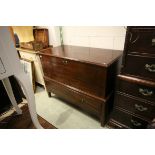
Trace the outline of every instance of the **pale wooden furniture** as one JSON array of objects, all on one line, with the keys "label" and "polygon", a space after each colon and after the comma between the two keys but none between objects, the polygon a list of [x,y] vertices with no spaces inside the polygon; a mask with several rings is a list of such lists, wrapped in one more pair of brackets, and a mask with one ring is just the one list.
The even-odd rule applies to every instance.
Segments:
[{"label": "pale wooden furniture", "polygon": [[41,85],[45,87],[45,83],[43,77],[42,64],[41,66],[40,58],[38,54],[38,53],[48,50],[50,50],[51,47],[38,51],[36,51],[28,49],[20,48],[16,48],[19,52],[21,58],[28,59],[26,60],[34,61],[35,75],[35,81]]},{"label": "pale wooden furniture", "polygon": [[23,112],[19,108],[13,94],[11,85],[9,79],[7,78],[13,75],[17,80],[18,80],[22,87],[25,93],[26,98],[28,102],[28,105],[31,117],[34,124],[36,128],[42,128],[42,127],[39,122],[37,116],[35,103],[35,99],[31,83],[30,84],[30,80],[27,74],[23,71],[21,63],[20,63],[18,55],[14,45],[13,38],[12,40],[11,34],[8,27],[0,27],[0,69],[0,80],[2,80],[9,97],[11,101],[17,112],[17,113],[21,114]]}]

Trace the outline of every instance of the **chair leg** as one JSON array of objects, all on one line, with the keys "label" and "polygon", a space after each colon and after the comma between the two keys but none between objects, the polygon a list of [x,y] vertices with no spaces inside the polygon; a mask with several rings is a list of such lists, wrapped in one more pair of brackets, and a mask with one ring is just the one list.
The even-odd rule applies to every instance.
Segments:
[{"label": "chair leg", "polygon": [[13,93],[12,87],[10,83],[8,76],[7,78],[3,79],[2,81],[6,91],[11,102],[15,109],[18,114],[22,114],[22,110],[19,108]]},{"label": "chair leg", "polygon": [[30,111],[31,118],[35,127],[39,129],[42,129],[43,128],[40,124],[37,117],[36,107],[35,103],[35,99],[33,90],[32,86],[30,82],[29,76],[25,74],[19,74],[21,75],[17,74],[19,75],[14,75],[15,77],[20,83],[24,91],[26,98],[28,102],[29,111]]},{"label": "chair leg", "polygon": [[52,97],[51,92],[48,92],[48,97]]}]

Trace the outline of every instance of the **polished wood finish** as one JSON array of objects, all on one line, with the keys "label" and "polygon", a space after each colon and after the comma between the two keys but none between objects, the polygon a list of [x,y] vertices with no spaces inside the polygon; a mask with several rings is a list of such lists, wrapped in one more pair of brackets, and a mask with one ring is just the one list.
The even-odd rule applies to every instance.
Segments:
[{"label": "polished wood finish", "polygon": [[[47,53],[46,55],[54,57],[64,58],[68,60],[72,60],[80,62],[85,62],[91,64],[93,64],[101,66],[106,66],[104,67],[110,66],[113,62],[117,61],[120,56],[122,53],[123,52],[119,50],[105,49],[96,48],[86,47],[75,46],[63,45],[65,46],[60,46],[52,48],[52,50],[50,54]],[[40,52],[40,55],[43,54],[45,55],[45,52]]]},{"label": "polished wood finish", "polygon": [[87,96],[82,93],[80,93],[77,91],[75,91],[69,88],[64,86],[64,85],[52,80],[50,80],[46,78],[45,79],[47,87],[48,90],[57,95],[66,101],[68,101],[68,97],[71,103],[81,107],[81,108],[85,109],[89,111],[91,111],[98,116],[100,115],[101,111],[101,106],[103,101],[102,100],[98,100],[91,97]]},{"label": "polished wood finish", "polygon": [[150,102],[145,101],[130,95],[121,93],[119,92],[117,92],[116,99],[115,97],[116,102],[115,106],[123,109],[142,118],[144,119],[142,120],[147,120],[148,122],[152,120],[154,118],[155,112],[155,104]]},{"label": "polished wood finish", "polygon": [[[21,108],[23,113],[24,114],[18,115],[17,116],[16,112],[14,112],[10,115],[5,117],[3,116],[4,119],[0,121],[0,129],[36,129],[33,124],[31,118],[28,108],[27,104],[25,105]],[[45,129],[56,129],[56,127],[51,124],[44,119],[42,117],[38,116],[38,119],[40,123],[44,128]]]},{"label": "polished wood finish", "polygon": [[71,60],[67,60],[64,58],[53,57],[45,55],[41,57],[42,67],[43,67],[44,75],[50,78],[63,83],[65,84],[73,87],[87,92],[100,97],[105,97],[113,90],[114,80],[116,73],[116,63],[112,64],[112,66],[108,67],[98,66],[86,63],[80,63],[77,61]]},{"label": "polished wood finish", "polygon": [[102,125],[104,125],[108,117],[110,109],[112,106],[113,93],[114,89],[115,77],[117,72],[118,62],[122,52],[117,50],[110,50],[84,47],[72,46],[62,46],[53,48],[52,49],[50,54],[50,51],[46,52],[40,52],[40,57],[44,74],[45,84],[46,82],[46,87],[48,92],[52,92],[61,98],[85,110],[90,112],[99,117]]},{"label": "polished wood finish", "polygon": [[126,111],[124,111],[121,109],[115,108],[115,110],[112,114],[112,121],[115,122],[115,126],[116,125],[118,121],[118,127],[121,128],[126,128],[139,129],[143,129],[147,127],[148,123],[147,121],[143,120],[140,118],[134,115],[132,115]]},{"label": "polished wood finish", "polygon": [[122,74],[124,74],[135,77],[138,77],[142,79],[150,80],[155,82],[155,28],[154,26],[148,27],[150,26],[145,27],[141,27],[137,26],[138,27],[128,27],[126,34],[126,38],[125,42],[123,58],[122,71],[121,69]]},{"label": "polished wood finish", "polygon": [[[147,65],[155,65],[155,61],[155,57],[151,56],[134,55],[128,54],[126,57],[126,62],[123,67],[122,72],[124,74],[133,76],[148,80],[155,81],[155,66],[150,70],[147,67]],[[152,70],[154,70],[154,72],[150,71]]]},{"label": "polished wood finish", "polygon": [[123,56],[123,60],[121,72],[121,75],[118,75],[117,82],[117,86],[115,94],[115,100],[114,109],[110,120],[108,124],[117,128],[147,128],[147,126],[155,116],[155,27],[151,27],[147,26],[148,27],[133,26],[135,27],[127,27],[126,37]]},{"label": "polished wood finish", "polygon": [[[141,80],[137,78],[130,78],[129,80],[128,76],[124,76],[120,75],[118,77],[117,87],[117,91],[132,95],[133,96],[143,99],[144,99],[149,102],[155,102],[155,83],[142,80]],[[147,95],[146,93],[151,93]]]},{"label": "polished wood finish", "polygon": [[126,42],[124,50],[126,53],[135,54],[141,54],[146,55],[144,54],[153,55],[155,56],[155,43],[154,45],[155,41],[155,26],[151,26],[153,27],[128,27],[126,37]]},{"label": "polished wood finish", "polygon": [[155,87],[155,83],[151,81],[144,80],[139,78],[128,76],[121,74],[116,76],[119,78],[117,79],[123,80],[128,82],[132,82],[134,84],[142,83],[144,86],[149,87]]}]

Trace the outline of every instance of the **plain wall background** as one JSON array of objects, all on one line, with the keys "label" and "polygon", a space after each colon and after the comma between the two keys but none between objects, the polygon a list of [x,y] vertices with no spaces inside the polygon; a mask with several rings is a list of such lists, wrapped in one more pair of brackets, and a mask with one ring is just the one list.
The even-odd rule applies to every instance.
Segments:
[{"label": "plain wall background", "polygon": [[125,37],[126,31],[125,27],[121,26],[64,26],[63,29],[63,41],[65,45],[73,45],[91,47],[101,48],[114,49],[123,50],[124,46]]}]

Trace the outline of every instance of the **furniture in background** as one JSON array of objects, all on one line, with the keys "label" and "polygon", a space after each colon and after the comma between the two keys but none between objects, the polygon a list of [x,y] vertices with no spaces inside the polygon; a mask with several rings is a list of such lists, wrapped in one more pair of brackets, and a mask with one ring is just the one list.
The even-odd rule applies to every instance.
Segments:
[{"label": "furniture in background", "polygon": [[20,47],[23,48],[33,50],[35,51],[44,49],[49,47],[49,40],[48,29],[38,28],[34,28],[34,29],[31,27],[19,27],[15,26],[17,27],[13,27],[14,31],[15,34],[16,32],[18,36],[19,33]]},{"label": "furniture in background", "polygon": [[46,52],[51,51],[51,47],[48,47],[48,48],[37,51],[32,50],[28,49],[20,48],[15,48],[18,50],[19,54],[22,59],[26,59],[30,61],[33,61],[34,62],[34,66],[35,78],[34,78],[37,83],[45,87],[45,83],[43,77],[43,73],[41,64],[39,55],[37,54],[41,52]]},{"label": "furniture in background", "polygon": [[102,127],[105,124],[108,118],[113,102],[114,83],[120,56],[122,55],[122,51],[116,50],[103,49],[83,47],[73,46],[61,46],[52,48],[52,51],[44,52],[39,53],[43,69],[46,88],[50,97],[51,92],[55,94],[62,99],[95,115],[100,119]]},{"label": "furniture in background", "polygon": [[42,128],[42,127],[39,122],[37,116],[35,103],[35,99],[31,83],[30,84],[30,80],[27,74],[23,71],[21,63],[20,63],[18,55],[14,45],[13,39],[10,32],[8,27],[0,27],[0,69],[0,80],[2,80],[4,86],[7,92],[9,98],[11,102],[15,108],[18,114],[21,114],[22,112],[20,108],[18,106],[13,93],[11,85],[9,79],[10,76],[14,76],[19,82],[22,86],[23,89],[25,93],[26,98],[28,102],[28,105],[31,117],[34,124],[36,128]]},{"label": "furniture in background", "polygon": [[41,42],[43,45],[43,49],[50,47],[49,46],[49,36],[48,29],[44,28],[37,28],[33,29],[34,38],[36,42]]},{"label": "furniture in background", "polygon": [[147,26],[144,27],[140,26],[127,27],[127,29],[124,50],[122,67],[121,71],[121,75],[118,75],[117,80],[117,85],[115,97],[114,109],[109,122],[108,125],[114,128],[147,128],[147,126],[152,120],[155,116],[155,27]]},{"label": "furniture in background", "polygon": [[33,77],[37,83],[43,86],[45,86],[45,84],[44,82],[42,69],[39,56],[38,57],[37,53],[43,50],[48,50],[52,47],[50,46],[49,45],[49,40],[48,29],[42,28],[34,28],[33,30],[33,27],[21,27],[15,26],[14,28],[13,26],[14,33],[16,33],[17,37],[19,34],[19,39],[18,43],[16,41],[16,44],[19,44],[21,46],[17,48],[19,55],[22,59],[26,59],[29,61],[33,61],[34,63],[35,77]]}]

